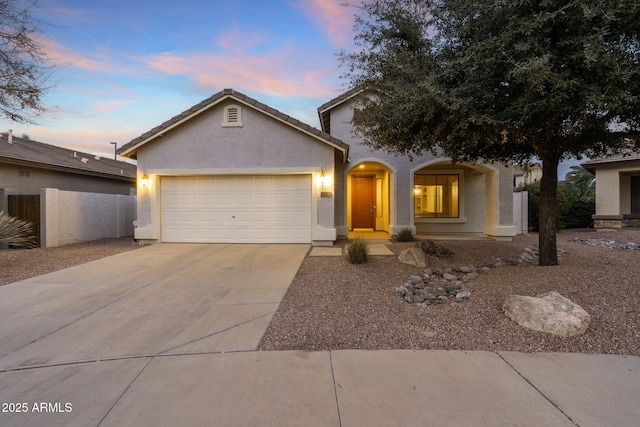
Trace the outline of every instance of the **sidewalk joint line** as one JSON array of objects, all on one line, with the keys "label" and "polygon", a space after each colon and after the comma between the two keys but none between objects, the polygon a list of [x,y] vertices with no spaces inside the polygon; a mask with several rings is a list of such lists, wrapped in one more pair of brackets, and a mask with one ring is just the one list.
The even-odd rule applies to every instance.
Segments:
[{"label": "sidewalk joint line", "polygon": [[336,403],[336,407],[338,419],[338,423],[339,427],[342,427],[340,408],[337,389],[337,385],[334,371],[332,355],[332,351],[330,350],[329,349],[329,354],[331,371],[334,391],[334,394]]},{"label": "sidewalk joint line", "polygon": [[581,426],[574,420],[564,411],[560,407],[535,385],[527,378],[498,352],[496,352],[499,358],[504,362],[518,375],[546,400],[562,414],[573,424],[578,427]]},{"label": "sidewalk joint line", "polygon": [[149,360],[140,371],[132,380],[128,385],[105,414],[97,425],[97,427],[99,427],[113,409],[120,401],[139,377],[146,369],[153,359],[154,358],[150,358]]}]

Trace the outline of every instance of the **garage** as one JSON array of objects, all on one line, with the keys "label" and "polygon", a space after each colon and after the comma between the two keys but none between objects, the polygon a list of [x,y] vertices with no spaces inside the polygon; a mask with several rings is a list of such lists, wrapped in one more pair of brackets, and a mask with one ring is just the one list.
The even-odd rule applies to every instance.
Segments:
[{"label": "garage", "polygon": [[161,213],[161,240],[165,242],[218,243],[311,243],[312,193],[312,181],[310,173],[297,175],[267,175],[177,176],[165,176],[160,179]]}]

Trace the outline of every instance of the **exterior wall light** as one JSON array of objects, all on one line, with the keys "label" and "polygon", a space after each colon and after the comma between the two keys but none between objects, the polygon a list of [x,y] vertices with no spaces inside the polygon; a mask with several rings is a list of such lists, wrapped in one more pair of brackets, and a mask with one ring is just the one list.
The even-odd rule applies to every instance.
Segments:
[{"label": "exterior wall light", "polygon": [[140,180],[141,187],[144,189],[148,188],[150,185],[150,180],[147,174],[144,174]]},{"label": "exterior wall light", "polygon": [[332,177],[329,175],[325,175],[324,171],[322,170],[320,175],[317,178],[317,184],[320,190],[321,197],[331,197],[332,195],[331,186],[332,188]]}]

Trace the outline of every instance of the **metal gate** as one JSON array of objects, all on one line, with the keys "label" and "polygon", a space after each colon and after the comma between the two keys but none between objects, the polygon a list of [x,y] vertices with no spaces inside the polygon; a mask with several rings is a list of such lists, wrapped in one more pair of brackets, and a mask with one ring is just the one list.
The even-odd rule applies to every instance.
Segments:
[{"label": "metal gate", "polygon": [[40,195],[8,195],[8,213],[9,215],[31,223],[33,232],[36,237],[37,246],[40,247]]}]

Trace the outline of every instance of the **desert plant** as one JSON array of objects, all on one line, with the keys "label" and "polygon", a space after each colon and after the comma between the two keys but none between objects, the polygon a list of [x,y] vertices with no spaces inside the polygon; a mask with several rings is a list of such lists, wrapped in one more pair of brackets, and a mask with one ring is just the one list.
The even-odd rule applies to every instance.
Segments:
[{"label": "desert plant", "polygon": [[395,238],[396,241],[401,242],[409,242],[414,240],[411,230],[408,228],[404,228],[400,230]]},{"label": "desert plant", "polygon": [[352,242],[349,246],[347,250],[347,255],[350,263],[355,264],[367,263],[369,256],[369,248],[367,242],[363,238],[356,236]]},{"label": "desert plant", "polygon": [[1,211],[0,212],[0,244],[7,244],[13,247],[32,248],[36,246],[35,237],[32,231],[32,224],[30,223],[8,215]]},{"label": "desert plant", "polygon": [[441,257],[448,257],[453,255],[453,251],[447,248],[440,246],[436,245],[434,241],[426,239],[428,240],[420,240],[416,242],[416,246],[421,249],[427,254],[438,258]]}]

